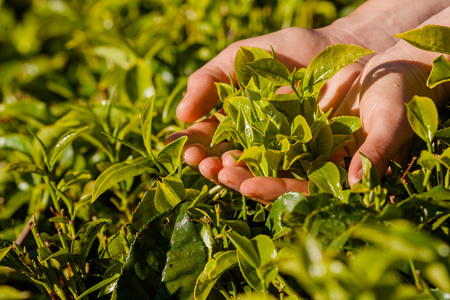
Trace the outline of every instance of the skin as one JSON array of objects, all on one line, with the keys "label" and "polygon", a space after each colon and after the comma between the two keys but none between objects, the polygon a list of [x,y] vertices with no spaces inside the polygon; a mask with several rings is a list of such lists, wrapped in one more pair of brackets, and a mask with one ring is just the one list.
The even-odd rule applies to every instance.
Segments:
[{"label": "skin", "polygon": [[[290,68],[306,67],[314,56],[331,44],[339,43],[356,44],[374,50],[376,54],[364,58],[338,72],[327,84],[320,96],[319,104],[325,112],[333,107],[334,115],[354,115],[360,117],[363,125],[353,141],[331,159],[340,164],[345,156],[352,156],[349,172],[349,184],[354,185],[361,177],[361,163],[358,152],[364,153],[373,163],[379,174],[385,174],[389,160],[394,159],[401,163],[407,162],[409,151],[414,135],[407,121],[405,103],[409,102],[414,95],[427,96],[433,99],[440,108],[449,98],[450,87],[447,83],[429,90],[425,84],[434,59],[438,54],[417,49],[393,37],[394,33],[400,33],[425,24],[438,24],[449,26],[450,14],[450,1],[415,1],[413,6],[411,1],[397,0],[369,0],[349,16],[338,20],[330,26],[315,30],[300,28],[290,28],[266,35],[237,42],[228,47],[206,65],[191,75],[188,81],[187,94],[178,107],[177,116],[181,121],[192,122],[208,113],[215,105],[218,99],[214,82],[227,82],[234,69],[234,56],[241,45],[264,48],[269,51],[271,44],[279,59]],[[193,125],[186,130],[172,134],[166,142],[172,141],[184,135],[189,136],[183,154],[186,163],[212,181],[237,191],[244,195],[264,203],[272,201],[282,194],[291,191],[307,192],[307,182],[289,178],[254,177],[243,163],[236,164],[231,153],[239,157],[240,151],[230,150],[228,143],[224,142],[213,148],[208,147],[218,123],[214,116]],[[390,26],[378,26],[384,22]],[[286,89],[286,93],[292,92]]]}]

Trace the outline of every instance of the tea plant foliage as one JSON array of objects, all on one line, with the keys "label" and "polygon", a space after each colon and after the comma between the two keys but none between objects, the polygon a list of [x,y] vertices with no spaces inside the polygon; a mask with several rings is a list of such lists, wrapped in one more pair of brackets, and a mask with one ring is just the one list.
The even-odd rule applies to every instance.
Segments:
[{"label": "tea plant foliage", "polygon": [[[188,75],[233,40],[277,27],[313,24],[311,20],[322,20],[326,24],[339,15],[334,4],[328,1],[284,1],[259,3],[251,1],[142,2],[90,1],[34,1],[21,9],[9,0],[0,5],[0,77],[1,87],[0,122],[0,213],[0,294],[10,298],[87,299],[325,299],[444,299],[450,291],[449,237],[450,133],[447,108],[438,112],[432,99],[416,96],[406,105],[408,121],[420,140],[414,149],[415,161],[406,171],[392,161],[389,174],[380,178],[369,159],[362,153],[363,179],[350,190],[345,168],[328,161],[330,156],[348,143],[361,126],[358,118],[346,115],[332,118],[317,105],[321,89],[336,72],[372,52],[357,46],[338,44],[323,50],[305,69],[290,69],[277,60],[277,48],[271,51],[243,46],[235,56],[236,83],[215,83],[225,115],[213,112],[220,122],[211,145],[227,140],[243,151],[236,161],[244,161],[254,175],[279,177],[286,174],[308,182],[309,194],[286,193],[267,206],[211,183],[186,166],[181,158],[186,136],[164,145],[165,137],[188,126],[175,119],[175,109],[184,94]],[[422,49],[448,54],[448,28],[434,25],[397,35]],[[437,58],[427,84],[431,87],[447,82],[450,74],[444,55]],[[277,94],[279,87],[291,87],[291,94]]]}]

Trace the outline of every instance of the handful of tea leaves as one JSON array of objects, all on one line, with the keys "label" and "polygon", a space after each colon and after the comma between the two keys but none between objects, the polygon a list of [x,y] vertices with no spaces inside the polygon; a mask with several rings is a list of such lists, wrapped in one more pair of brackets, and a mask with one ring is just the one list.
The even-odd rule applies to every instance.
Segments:
[{"label": "handful of tea leaves", "polygon": [[[350,116],[341,116],[329,119],[330,111],[324,113],[317,104],[320,91],[327,81],[342,68],[354,62],[363,56],[374,52],[356,45],[335,44],[325,49],[313,59],[308,67],[290,72],[287,67],[276,59],[274,51],[270,53],[260,48],[243,47],[237,52],[235,60],[235,71],[239,88],[235,88],[234,84],[216,83],[219,97],[223,103],[224,115],[216,114],[220,123],[211,142],[213,146],[227,139],[244,150],[238,161],[244,161],[255,176],[277,176],[277,172],[281,170],[289,172],[297,179],[306,179],[309,171],[328,160],[330,156],[348,143],[353,133],[359,129],[361,125],[358,117]],[[293,94],[279,94],[275,93],[282,86],[291,86]]]}]

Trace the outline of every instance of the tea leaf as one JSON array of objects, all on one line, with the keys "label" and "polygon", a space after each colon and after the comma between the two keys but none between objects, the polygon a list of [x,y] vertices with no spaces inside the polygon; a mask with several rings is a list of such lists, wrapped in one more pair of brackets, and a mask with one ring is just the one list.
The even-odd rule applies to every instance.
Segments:
[{"label": "tea leaf", "polygon": [[210,292],[219,278],[227,271],[232,268],[238,265],[237,255],[235,250],[229,250],[231,251],[222,252],[218,253],[215,257],[209,260],[205,267],[205,268],[198,278],[195,286],[194,295],[195,300],[206,300]]},{"label": "tea leaf", "polygon": [[236,54],[235,61],[235,71],[238,84],[242,88],[246,87],[252,78],[254,79],[257,86],[259,86],[259,82],[257,78],[253,78],[255,73],[245,64],[261,58],[271,58],[271,56],[268,52],[264,50],[259,48],[245,47],[241,47]]},{"label": "tea leaf", "polygon": [[49,162],[50,170],[52,170],[55,164],[58,159],[67,148],[71,145],[73,141],[81,135],[84,131],[88,129],[88,126],[85,127],[73,130],[71,130],[62,136],[58,141],[54,147],[51,154]]},{"label": "tea leaf", "polygon": [[138,176],[144,174],[157,174],[158,176],[159,172],[152,168],[145,166],[141,164],[130,164],[125,162],[123,163],[115,164],[110,167],[99,176],[96,180],[93,187],[91,203],[92,203],[104,192],[111,187],[117,183],[132,177]]},{"label": "tea leaf", "polygon": [[40,168],[33,163],[18,161],[10,163],[5,167],[4,172],[14,172],[29,173],[33,173],[44,176],[46,175],[45,171]]},{"label": "tea leaf", "polygon": [[169,175],[176,171],[181,163],[181,156],[184,145],[189,137],[183,136],[167,145],[157,153],[156,161],[164,166],[167,171],[168,171]]},{"label": "tea leaf", "polygon": [[433,88],[442,83],[450,80],[450,62],[446,60],[444,56],[442,55],[441,55],[434,60],[432,69],[427,81],[427,86],[431,88]]},{"label": "tea leaf", "polygon": [[400,38],[406,41],[412,45],[419,48],[424,50],[447,54],[450,54],[450,45],[447,43],[450,39],[450,27],[443,26],[437,25],[426,25],[421,28],[413,29],[403,33],[394,35],[395,37]]},{"label": "tea leaf", "polygon": [[252,242],[248,239],[234,232],[227,232],[227,235],[233,244],[236,248],[238,255],[242,255],[242,257],[252,268],[257,269],[260,265],[261,261],[257,251],[254,246]]},{"label": "tea leaf", "polygon": [[207,249],[203,243],[201,238],[195,227],[195,223],[191,219],[186,210],[190,203],[184,203],[178,215],[170,241],[171,247],[167,254],[166,263],[163,271],[161,275],[161,283],[156,298],[159,299],[172,299],[176,295],[176,299],[192,299],[197,279],[203,270],[208,256]]},{"label": "tea leaf", "polygon": [[406,104],[407,110],[407,116],[410,124],[415,133],[422,139],[430,145],[438,128],[438,114],[436,106],[431,98],[415,96],[410,102]]},{"label": "tea leaf", "polygon": [[265,225],[272,233],[274,239],[279,238],[286,234],[290,231],[290,228],[286,227],[282,224],[282,218],[283,214],[291,212],[298,203],[304,199],[303,195],[299,193],[295,193],[291,192],[282,195],[275,200],[272,205],[268,216]]},{"label": "tea leaf", "polygon": [[302,85],[303,85],[304,96],[308,97],[318,93],[328,80],[342,68],[356,61],[363,56],[374,53],[373,51],[355,45],[335,44],[325,49],[314,58],[309,65],[306,70]]},{"label": "tea leaf", "polygon": [[88,255],[92,245],[96,238],[102,227],[109,222],[107,219],[97,219],[99,220],[92,221],[86,224],[83,228],[79,230],[71,245],[71,252],[75,260],[82,269],[84,269],[86,259]]},{"label": "tea leaf", "polygon": [[359,129],[361,128],[361,123],[359,118],[358,117],[350,116],[338,116],[340,117],[336,117],[332,118],[330,124],[333,135],[349,135],[355,132]]},{"label": "tea leaf", "polygon": [[101,289],[106,286],[107,286],[119,280],[120,274],[117,273],[105,279],[94,285],[81,294],[75,300],[82,299],[88,295],[91,294],[96,291]]},{"label": "tea leaf", "polygon": [[142,136],[147,153],[151,155],[152,153],[151,136],[152,138],[152,128],[153,110],[155,98],[155,95],[152,95],[147,101],[143,108],[141,112],[140,119],[141,117],[141,124]]},{"label": "tea leaf", "polygon": [[293,121],[291,125],[291,137],[303,143],[307,143],[308,142],[312,139],[312,135],[311,130],[306,120],[302,115],[298,115]]},{"label": "tea leaf", "polygon": [[440,159],[430,152],[425,150],[424,149],[421,153],[419,158],[417,162],[419,164],[426,169],[432,171],[437,165],[441,164],[441,163]]},{"label": "tea leaf", "polygon": [[169,176],[162,179],[162,183],[158,181],[156,189],[155,202],[155,208],[161,213],[171,209],[186,198],[186,193],[184,185],[181,180],[174,177]]},{"label": "tea leaf", "polygon": [[290,73],[286,66],[280,62],[272,58],[262,58],[246,64],[246,65],[257,74],[268,79],[278,86],[289,86],[291,83],[290,77]]},{"label": "tea leaf", "polygon": [[325,192],[333,194],[336,197],[342,197],[342,187],[340,183],[340,175],[339,171],[335,165],[329,161],[325,163],[321,163],[314,166],[308,171],[308,178],[321,188]]}]

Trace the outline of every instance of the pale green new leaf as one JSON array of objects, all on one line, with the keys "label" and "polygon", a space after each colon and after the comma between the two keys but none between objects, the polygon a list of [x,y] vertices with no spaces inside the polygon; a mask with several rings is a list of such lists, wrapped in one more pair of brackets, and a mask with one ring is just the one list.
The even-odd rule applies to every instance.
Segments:
[{"label": "pale green new leaf", "polygon": [[448,81],[450,81],[450,62],[446,60],[444,56],[442,55],[441,55],[434,60],[432,69],[427,81],[427,86],[431,88],[433,88],[442,83]]},{"label": "pale green new leaf", "polygon": [[161,213],[171,209],[186,198],[186,192],[185,187],[183,183],[180,179],[173,177],[169,176],[162,179],[162,182],[157,182],[156,192],[155,197],[155,208]]},{"label": "pale green new leaf", "polygon": [[438,112],[436,107],[432,99],[425,97],[415,96],[410,102],[406,104],[407,110],[407,116],[410,124],[415,133],[422,139],[426,142],[430,144],[431,143],[438,128]]},{"label": "pale green new leaf", "polygon": [[197,280],[194,291],[194,298],[197,300],[206,300],[210,292],[214,286],[217,281],[225,272],[234,267],[238,264],[236,252],[235,250],[230,250],[230,251],[218,253],[215,257],[208,261],[203,272],[200,275]]},{"label": "pale green new leaf", "polygon": [[117,183],[132,177],[148,173],[159,174],[159,172],[152,168],[145,166],[141,164],[131,164],[123,162],[118,164],[113,165],[103,172],[96,180],[93,187],[91,203],[92,203],[104,192],[111,187]]},{"label": "pale green new leaf", "polygon": [[336,197],[342,197],[342,187],[340,183],[340,174],[338,169],[334,163],[330,162],[325,162],[312,167],[308,172],[308,178],[318,186],[325,192],[333,194]]},{"label": "pale green new leaf", "polygon": [[241,256],[246,260],[251,267],[256,269],[260,267],[261,261],[256,248],[250,240],[234,232],[227,232],[226,234],[236,248],[239,254],[243,255]]},{"label": "pale green new leaf", "polygon": [[154,105],[155,95],[154,95],[148,99],[141,112],[140,119],[141,117],[141,125],[142,135],[145,147],[146,148],[148,153],[151,154],[152,148],[151,141],[152,133],[152,129],[153,109]]},{"label": "pale green new leaf", "polygon": [[419,159],[418,159],[417,163],[427,170],[428,170],[432,171],[435,167],[441,163],[440,159],[430,152],[426,150],[423,150],[420,155]]},{"label": "pale green new leaf", "polygon": [[308,142],[312,139],[312,135],[311,130],[306,120],[302,115],[298,115],[294,120],[291,125],[291,137],[303,143],[307,143]]},{"label": "pale green new leaf", "polygon": [[403,33],[394,35],[395,37],[400,38],[406,41],[412,45],[416,47],[424,50],[447,54],[450,54],[450,27],[443,26],[437,25],[426,25],[421,28],[413,29]]},{"label": "pale green new leaf", "polygon": [[[250,81],[254,76],[254,72],[245,64],[261,58],[269,58],[272,56],[268,52],[260,48],[246,47],[241,47],[236,54],[235,61],[235,71],[238,84],[242,88],[246,87]],[[256,84],[259,85],[259,83],[255,77],[254,79]]]},{"label": "pale green new leaf", "polygon": [[30,173],[34,173],[40,175],[46,175],[45,171],[40,168],[34,164],[33,163],[18,161],[17,162],[13,162],[8,164],[4,169],[4,172],[11,172]]},{"label": "pale green new leaf", "polygon": [[57,160],[67,148],[71,145],[73,141],[83,133],[88,127],[88,126],[74,130],[71,130],[62,136],[58,141],[54,147],[49,161],[50,170],[52,170]]},{"label": "pale green new leaf", "polygon": [[374,53],[372,51],[355,45],[335,44],[324,50],[315,57],[313,59],[307,68],[303,81],[303,87],[304,95],[308,97],[318,93],[328,80],[342,68],[356,61],[363,56]]},{"label": "pale green new leaf", "polygon": [[251,69],[260,76],[268,79],[273,82],[277,86],[289,86],[291,83],[290,77],[290,73],[286,66],[280,62],[272,58],[262,58],[246,64]]},{"label": "pale green new leaf", "polygon": [[189,137],[183,136],[167,145],[162,149],[161,149],[156,158],[157,161],[165,167],[167,171],[171,174],[176,171],[181,163],[181,156],[184,145]]},{"label": "pale green new leaf", "polygon": [[359,118],[358,117],[350,116],[338,116],[340,117],[335,117],[331,119],[330,124],[333,135],[349,135],[355,132],[359,129],[361,128],[361,123]]}]

